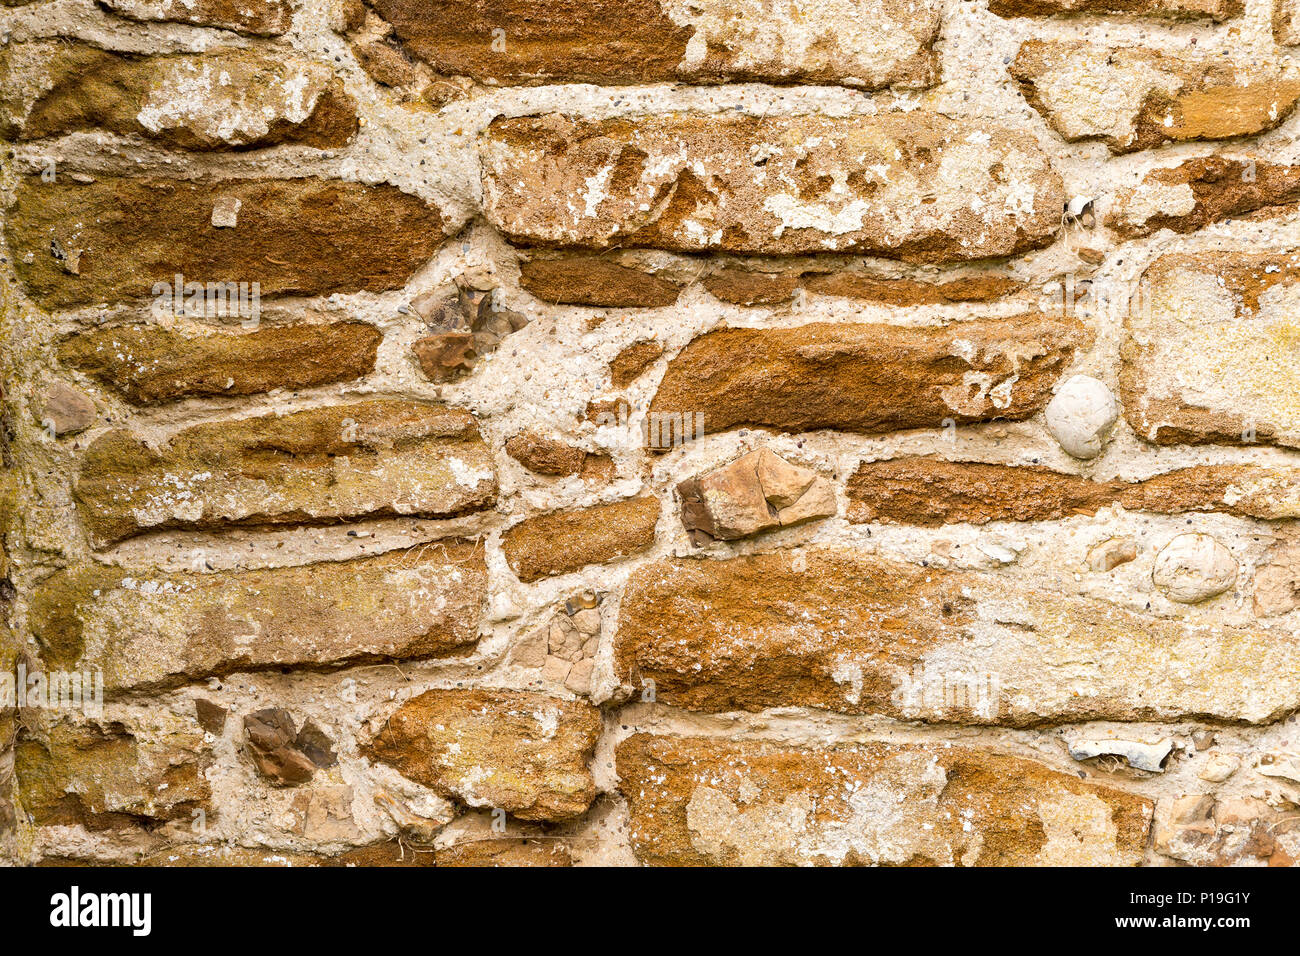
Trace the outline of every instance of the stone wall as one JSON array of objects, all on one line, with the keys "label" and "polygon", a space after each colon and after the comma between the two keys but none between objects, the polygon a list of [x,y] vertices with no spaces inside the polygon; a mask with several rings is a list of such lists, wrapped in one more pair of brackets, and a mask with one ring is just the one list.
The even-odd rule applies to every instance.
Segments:
[{"label": "stone wall", "polygon": [[0,445],[0,761],[0,859],[200,865],[944,864],[1291,865],[1300,853],[1300,466],[1300,145],[1300,4],[1267,0],[42,0],[4,0],[0,71],[4,222]]}]

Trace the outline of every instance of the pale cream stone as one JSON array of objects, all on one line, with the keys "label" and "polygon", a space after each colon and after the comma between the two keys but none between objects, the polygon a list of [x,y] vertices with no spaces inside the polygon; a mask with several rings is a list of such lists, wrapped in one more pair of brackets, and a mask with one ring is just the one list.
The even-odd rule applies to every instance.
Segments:
[{"label": "pale cream stone", "polygon": [[1194,604],[1225,592],[1234,585],[1238,572],[1238,564],[1230,551],[1211,536],[1197,533],[1178,535],[1157,554],[1152,576],[1154,584],[1168,598],[1179,603]]},{"label": "pale cream stone", "polygon": [[1086,375],[1075,375],[1062,385],[1046,408],[1046,424],[1052,435],[1068,454],[1081,459],[1095,458],[1100,454],[1118,416],[1118,407],[1112,392],[1105,383]]}]

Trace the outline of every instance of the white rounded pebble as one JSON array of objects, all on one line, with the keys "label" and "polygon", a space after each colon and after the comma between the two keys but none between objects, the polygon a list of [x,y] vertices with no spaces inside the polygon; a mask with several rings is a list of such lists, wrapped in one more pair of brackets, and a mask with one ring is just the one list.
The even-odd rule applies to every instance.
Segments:
[{"label": "white rounded pebble", "polygon": [[1048,405],[1046,411],[1046,423],[1049,431],[1067,453],[1079,459],[1091,459],[1100,454],[1118,414],[1117,402],[1106,384],[1090,376],[1076,375],[1064,383]]},{"label": "white rounded pebble", "polygon": [[1194,604],[1222,593],[1232,587],[1239,571],[1237,561],[1226,547],[1209,535],[1197,533],[1188,533],[1176,536],[1156,555],[1153,571],[1153,583],[1170,600],[1186,604]]}]

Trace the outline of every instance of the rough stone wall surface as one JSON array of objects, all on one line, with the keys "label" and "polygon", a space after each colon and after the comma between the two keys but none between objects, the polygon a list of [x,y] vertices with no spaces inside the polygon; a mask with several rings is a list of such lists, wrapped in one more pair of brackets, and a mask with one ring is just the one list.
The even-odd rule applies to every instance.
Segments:
[{"label": "rough stone wall surface", "polygon": [[36,0],[0,9],[0,232],[0,861],[169,865],[1291,865],[1300,858],[1300,309],[1300,14],[1289,0]]}]

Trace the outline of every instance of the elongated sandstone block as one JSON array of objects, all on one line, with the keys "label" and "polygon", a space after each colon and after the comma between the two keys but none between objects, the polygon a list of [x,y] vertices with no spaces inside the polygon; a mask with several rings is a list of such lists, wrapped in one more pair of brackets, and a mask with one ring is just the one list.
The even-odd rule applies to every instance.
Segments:
[{"label": "elongated sandstone block", "polygon": [[294,56],[269,56],[251,51],[230,49],[199,55],[140,56],[111,52],[85,44],[54,41],[11,44],[0,53],[0,122],[5,138],[27,140],[97,129],[124,135],[135,135],[183,149],[223,149],[268,146],[288,141],[322,148],[346,145],[358,128],[354,104],[330,65]]},{"label": "elongated sandstone block", "polygon": [[191,822],[196,811],[211,811],[211,788],[203,772],[212,755],[202,748],[202,737],[198,732],[138,735],[119,724],[90,722],[83,724],[59,723],[40,733],[25,732],[15,747],[14,771],[20,800],[31,822],[38,826],[81,826],[91,831],[128,830],[143,825],[157,826],[169,821]]},{"label": "elongated sandstone block", "polygon": [[585,508],[541,514],[524,520],[510,528],[503,536],[503,547],[508,564],[522,582],[531,582],[547,576],[568,573],[589,564],[600,564],[643,551],[653,545],[656,525],[661,511],[657,497],[648,495]]},{"label": "elongated sandstone block", "polygon": [[607,307],[660,307],[670,305],[678,298],[681,287],[679,283],[594,256],[576,256],[557,259],[536,259],[520,263],[521,286],[540,299],[549,302]]},{"label": "elongated sandstone block", "polygon": [[959,122],[921,111],[848,118],[811,116],[773,117],[691,113],[591,121],[559,114],[494,120],[481,141],[487,218],[511,239],[524,244],[577,248],[646,247],[688,252],[720,251],[765,254],[853,251],[912,261],[939,262],[1007,256],[1048,245],[1059,230],[1063,200],[1061,180],[1032,137],[987,123]]},{"label": "elongated sandstone block", "polygon": [[657,562],[633,572],[622,601],[616,647],[616,672],[623,682],[639,689],[652,685],[657,701],[707,713],[800,705],[850,714],[883,714],[897,719],[1025,726],[1083,720],[1174,720],[1196,716],[1263,724],[1300,705],[1300,646],[1283,633],[1161,618],[1130,612],[1102,602],[1024,589],[993,576],[906,565],[848,549],[820,549],[807,552],[762,554],[715,561],[676,559]]},{"label": "elongated sandstone block", "polygon": [[122,17],[142,22],[171,22],[228,29],[241,33],[263,36],[274,36],[286,33],[292,21],[292,5],[290,0],[95,0],[99,5]]},{"label": "elongated sandstone block", "polygon": [[875,434],[906,428],[940,428],[946,423],[970,423],[997,418],[1026,419],[1051,399],[1051,388],[1088,336],[1076,319],[1054,319],[1037,313],[1003,319],[977,320],[938,327],[908,328],[878,324],[818,323],[779,329],[726,329],[700,336],[671,361],[650,408],[651,415],[703,415],[703,428],[710,434],[746,424],[796,432],[828,428]]},{"label": "elongated sandstone block", "polygon": [[468,76],[485,83],[502,85],[558,82],[612,84],[675,81],[705,83],[744,81],[841,84],[872,89],[892,85],[927,86],[937,74],[933,49],[940,27],[940,5],[933,0],[911,3],[900,0],[693,0],[374,0],[374,9],[389,22],[407,50],[442,74]]},{"label": "elongated sandstone block", "polygon": [[1026,521],[1053,520],[1074,515],[1091,515],[1107,505],[1118,504],[1129,510],[1169,514],[1210,511],[1269,520],[1300,518],[1300,470],[1237,465],[1198,466],[1170,471],[1139,482],[1097,481],[1033,466],[1010,466],[970,462],[951,462],[929,457],[908,457],[861,464],[847,483],[850,522],[884,521],[934,526],[957,522]]},{"label": "elongated sandstone block", "polygon": [[1106,224],[1126,238],[1143,237],[1164,228],[1179,233],[1191,233],[1217,221],[1258,212],[1284,214],[1300,206],[1300,166],[1270,163],[1245,157],[1210,156],[1193,159],[1176,166],[1153,169],[1135,188],[1120,191]]},{"label": "elongated sandstone block", "polygon": [[156,297],[158,284],[173,284],[178,274],[186,283],[258,285],[259,296],[384,290],[402,286],[443,242],[445,225],[440,211],[398,188],[319,179],[190,181],[177,179],[101,177],[83,184],[61,176],[51,183],[34,174],[21,180],[4,226],[17,271],[29,296],[46,309]]},{"label": "elongated sandstone block", "polygon": [[391,400],[312,409],[285,415],[201,424],[179,432],[163,448],[151,448],[126,429],[108,432],[87,449],[75,490],[80,512],[94,542],[101,547],[142,532],[179,528],[208,529],[234,525],[322,524],[366,516],[399,515],[450,517],[490,507],[495,502],[496,480],[493,462],[470,413],[441,406]]},{"label": "elongated sandstone block", "polygon": [[1208,19],[1216,23],[1242,16],[1245,9],[1244,0],[990,0],[989,10],[1002,17],[1036,17],[1075,14],[1098,15],[1131,15],[1156,19],[1189,20]]},{"label": "elongated sandstone block", "polygon": [[472,645],[477,640],[479,619],[486,602],[486,574],[482,545],[450,541],[358,560],[243,572],[165,573],[96,566],[60,571],[41,585],[33,597],[31,625],[50,667],[102,670],[107,691],[154,689],[246,670],[299,666],[318,668],[367,661],[435,657]]},{"label": "elongated sandstone block", "polygon": [[252,332],[216,331],[208,327],[193,325],[115,327],[72,336],[58,346],[59,361],[86,373],[140,405],[157,404],[195,396],[231,396],[257,394],[279,388],[294,389],[356,379],[372,371],[382,333],[377,327],[360,321],[261,328]]},{"label": "elongated sandstone block", "polygon": [[634,852],[643,863],[655,865],[768,866],[855,865],[1060,866],[1136,865],[1142,860],[1154,807],[1150,800],[1122,790],[1087,782],[1029,760],[963,747],[873,742],[839,746],[798,747],[780,743],[700,737],[655,737],[639,733],[622,742],[616,750],[616,768],[630,808],[629,831]]},{"label": "elongated sandstone block", "polygon": [[1188,140],[1217,140],[1260,133],[1276,128],[1291,114],[1300,98],[1300,71],[1276,61],[1238,60],[1189,53],[1176,56],[1143,47],[1114,47],[1087,41],[1029,41],[1023,44],[1010,69],[1027,99],[1067,141],[1101,139],[1113,153],[1122,154]]}]

